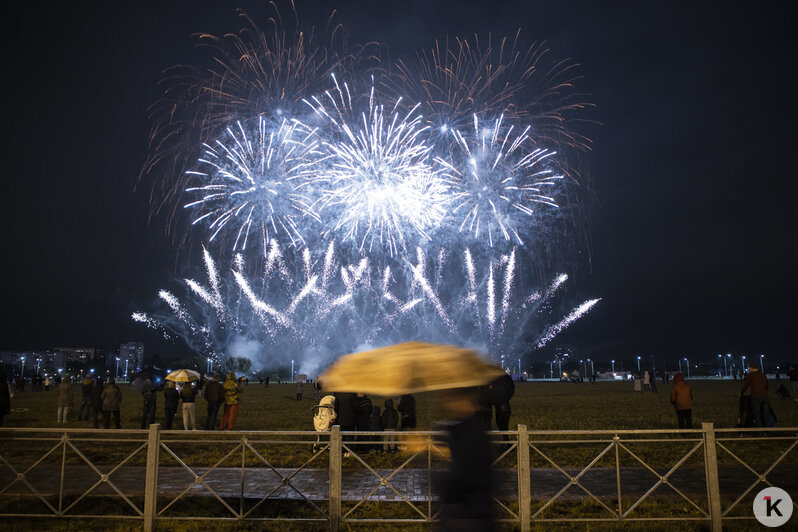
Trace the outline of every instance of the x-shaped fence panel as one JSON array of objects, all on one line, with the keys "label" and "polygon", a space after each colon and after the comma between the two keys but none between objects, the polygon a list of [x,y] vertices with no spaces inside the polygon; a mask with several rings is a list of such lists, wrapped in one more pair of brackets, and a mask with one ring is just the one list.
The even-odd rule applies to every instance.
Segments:
[{"label": "x-shaped fence panel", "polygon": [[[15,465],[14,458],[0,451],[0,461],[12,475],[12,480],[0,489],[0,496],[7,495],[18,485],[23,486],[50,511],[45,513],[23,511],[24,505],[17,505],[18,513],[4,515],[28,515],[40,517],[89,517],[142,518],[143,509],[132,500],[136,490],[124,489],[111,477],[137,458],[143,460],[143,451],[148,446],[140,431],[115,431],[110,434],[106,431],[94,429],[74,430],[46,429],[20,430],[3,430],[4,442],[18,442],[24,454],[35,453],[38,444],[45,444],[45,451],[28,466]],[[120,499],[124,502],[124,507],[133,511],[126,514],[104,514],[95,512],[86,515],[75,512],[80,502],[86,500],[91,494]],[[99,486],[108,486],[112,493],[97,494]],[[32,478],[37,471],[41,478],[37,481],[46,485],[37,487]],[[48,488],[57,500],[49,500],[44,488]],[[119,451],[125,444],[133,447],[131,451]],[[97,455],[103,458],[102,463],[88,455]],[[59,459],[60,464],[51,463],[47,460]],[[91,446],[91,453],[86,453],[86,446]],[[105,446],[106,453],[97,452]],[[91,474],[96,475],[96,480],[91,481]]]}]

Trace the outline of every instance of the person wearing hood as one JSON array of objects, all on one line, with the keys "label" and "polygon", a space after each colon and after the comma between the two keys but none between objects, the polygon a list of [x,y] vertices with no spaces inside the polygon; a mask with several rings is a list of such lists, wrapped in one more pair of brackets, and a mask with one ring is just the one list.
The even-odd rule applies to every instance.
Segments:
[{"label": "person wearing hood", "polygon": [[224,392],[224,408],[222,418],[220,423],[219,430],[233,430],[239,409],[241,389],[235,375],[231,370],[227,375],[223,384]]},{"label": "person wearing hood", "polygon": [[678,425],[679,429],[692,429],[692,402],[693,396],[691,387],[685,382],[683,374],[679,372],[674,375],[673,379],[673,383],[670,394],[670,400],[676,410]]},{"label": "person wearing hood", "polygon": [[[399,419],[398,414],[394,407],[393,400],[391,399],[387,399],[384,404],[384,410],[381,417],[381,423],[383,430],[387,433],[392,433],[396,431]],[[395,437],[391,434],[386,434],[384,438],[383,451],[386,452],[397,452]]]}]

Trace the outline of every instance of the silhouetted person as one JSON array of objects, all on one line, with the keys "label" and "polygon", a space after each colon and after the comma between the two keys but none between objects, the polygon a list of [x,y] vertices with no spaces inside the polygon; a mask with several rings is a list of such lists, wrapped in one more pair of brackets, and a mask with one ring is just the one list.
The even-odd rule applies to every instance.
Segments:
[{"label": "silhouetted person", "polygon": [[354,431],[356,428],[356,406],[355,402],[356,394],[347,392],[342,392],[340,393],[335,393],[335,404],[336,408],[337,422],[340,426],[342,431]]},{"label": "silhouetted person", "polygon": [[205,386],[204,393],[204,397],[207,402],[207,410],[205,430],[212,430],[216,429],[218,414],[220,408],[224,400],[224,389],[222,385],[219,381],[219,375],[214,373],[212,381]]},{"label": "silhouetted person", "polygon": [[150,424],[155,422],[156,406],[156,399],[155,392],[152,388],[150,379],[146,379],[142,393],[142,412],[141,429],[146,429]]},{"label": "silhouetted person", "polygon": [[5,374],[0,374],[0,426],[3,426],[3,419],[10,411],[10,401],[13,396],[13,392]]},{"label": "silhouetted person", "polygon": [[[511,412],[510,401],[514,394],[515,388],[515,384],[510,375],[505,374],[491,383],[491,393],[492,401],[495,406],[496,424],[498,430],[503,431],[509,430],[509,423]],[[503,438],[507,440],[509,436],[505,435]]]},{"label": "silhouetted person", "polygon": [[105,429],[109,429],[111,417],[113,415],[116,429],[121,429],[120,410],[120,406],[122,399],[121,390],[117,387],[113,378],[110,377],[108,386],[103,391],[101,395],[102,403],[102,408],[103,424]]},{"label": "silhouetted person", "polygon": [[[385,408],[381,416],[381,423],[382,429],[386,432],[395,432],[397,428],[399,419],[398,413],[394,407],[393,400],[387,399],[384,404]],[[394,436],[386,434],[384,440],[383,450],[387,452],[393,452],[397,451]]]},{"label": "silhouetted person", "polygon": [[175,382],[169,381],[165,390],[164,391],[164,419],[163,430],[172,430],[173,421],[178,408],[180,395],[176,388]]},{"label": "silhouetted person", "polygon": [[66,377],[58,387],[58,394],[57,399],[58,403],[57,414],[57,423],[67,423],[69,413],[73,406],[73,393],[70,378]]},{"label": "silhouetted person", "polygon": [[414,397],[410,394],[406,394],[401,396],[399,404],[397,408],[401,416],[401,430],[411,430],[417,427],[416,412],[416,402]]},{"label": "silhouetted person", "polygon": [[755,365],[750,365],[748,373],[744,379],[739,395],[742,397],[750,388],[751,404],[751,409],[757,426],[761,428],[771,426],[771,421],[770,406],[768,396],[768,384],[766,376],[757,369]]},{"label": "silhouetted person", "polygon": [[677,415],[677,420],[679,429],[692,429],[692,402],[693,396],[691,388],[685,381],[682,373],[676,373],[673,378],[673,383],[670,394],[670,400],[674,407]]},{"label": "silhouetted person", "polygon": [[93,383],[91,390],[91,405],[93,420],[93,428],[99,428],[99,418],[102,414],[102,401],[103,383],[102,379],[98,378]]},{"label": "silhouetted person", "polygon": [[89,414],[91,410],[92,400],[91,393],[93,385],[93,380],[87,376],[82,382],[81,386],[82,398],[77,421],[89,421]]}]

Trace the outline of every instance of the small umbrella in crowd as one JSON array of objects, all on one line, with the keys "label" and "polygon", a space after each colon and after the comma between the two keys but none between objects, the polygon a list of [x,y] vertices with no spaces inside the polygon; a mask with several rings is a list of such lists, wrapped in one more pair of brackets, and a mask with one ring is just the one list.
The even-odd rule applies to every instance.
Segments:
[{"label": "small umbrella in crowd", "polygon": [[501,368],[483,361],[475,351],[455,346],[413,342],[408,342],[374,350],[346,355],[338,359],[319,379],[325,390],[344,392],[358,392],[383,396],[410,394],[429,391],[482,386],[506,374]]},{"label": "small umbrella in crowd", "polygon": [[138,393],[143,392],[148,378],[150,382],[150,389],[154,391],[159,389],[163,386],[165,378],[165,371],[153,366],[144,369],[141,372],[134,376],[130,384],[130,389]]},{"label": "small umbrella in crowd", "polygon": [[200,381],[200,374],[194,370],[186,369],[179,369],[173,371],[166,376],[166,380],[177,382],[185,382]]}]

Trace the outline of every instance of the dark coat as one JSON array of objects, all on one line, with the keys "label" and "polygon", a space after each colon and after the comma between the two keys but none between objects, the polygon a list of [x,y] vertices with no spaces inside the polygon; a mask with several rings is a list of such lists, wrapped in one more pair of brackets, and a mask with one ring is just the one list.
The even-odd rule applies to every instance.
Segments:
[{"label": "dark coat", "polygon": [[194,403],[197,395],[199,392],[198,388],[192,386],[188,384],[182,388],[180,393],[180,397],[183,403]]},{"label": "dark coat", "polygon": [[164,390],[165,410],[177,410],[178,405],[180,396],[179,392],[174,388],[167,388]]},{"label": "dark coat", "polygon": [[370,431],[379,431],[383,430],[381,419],[381,410],[379,406],[372,406],[372,413],[370,417],[369,428]]},{"label": "dark coat", "polygon": [[365,395],[356,397],[356,426],[358,431],[369,431],[370,421],[372,413],[372,403],[369,397]]},{"label": "dark coat", "polygon": [[101,395],[102,401],[102,411],[119,411],[122,398],[121,390],[114,384],[109,384],[103,391]]},{"label": "dark coat", "polygon": [[398,407],[398,411],[404,416],[416,416],[416,405],[415,398],[411,395],[407,394],[402,396],[399,403]]},{"label": "dark coat", "polygon": [[224,390],[223,385],[219,382],[211,381],[205,386],[204,393],[204,397],[208,403],[217,402],[221,403],[224,399]]},{"label": "dark coat", "polygon": [[356,394],[352,393],[334,393],[336,399],[337,423],[343,428],[349,428],[350,430],[356,426],[356,406],[355,404]]},{"label": "dark coat", "polygon": [[91,394],[92,408],[95,410],[101,410],[102,406],[102,397],[103,387],[100,382],[96,382],[91,390]]},{"label": "dark coat", "polygon": [[765,375],[758,371],[754,370],[749,372],[744,378],[740,394],[743,395],[750,387],[750,394],[752,398],[768,397],[768,383]]},{"label": "dark coat", "polygon": [[432,478],[441,502],[441,523],[444,529],[455,529],[460,530],[458,521],[465,522],[470,526],[469,530],[492,530],[491,510],[493,483],[491,466],[492,462],[489,438],[482,428],[481,421],[478,416],[473,415],[463,420],[445,427],[447,433],[445,439],[451,451],[450,469],[437,472]]},{"label": "dark coat", "polygon": [[394,407],[393,402],[390,398],[384,402],[385,409],[382,414],[381,421],[382,426],[383,430],[395,430],[398,425],[398,414]]}]

